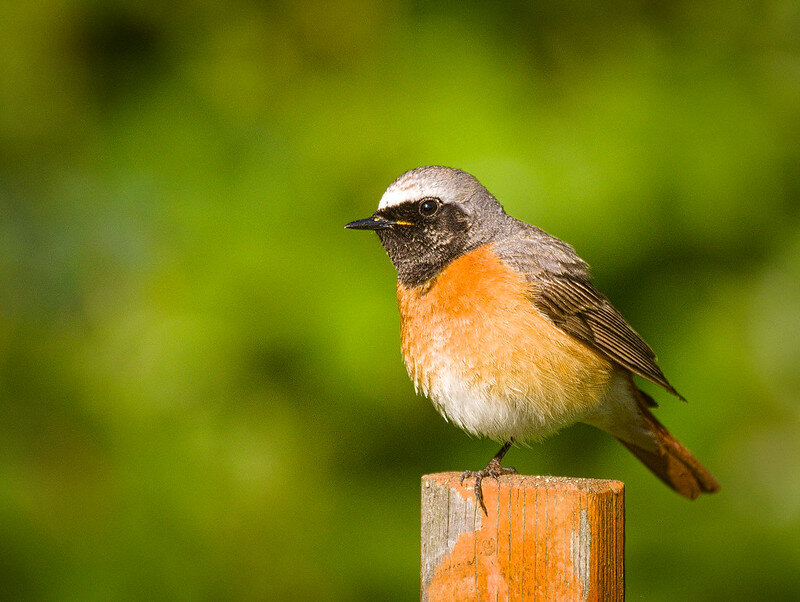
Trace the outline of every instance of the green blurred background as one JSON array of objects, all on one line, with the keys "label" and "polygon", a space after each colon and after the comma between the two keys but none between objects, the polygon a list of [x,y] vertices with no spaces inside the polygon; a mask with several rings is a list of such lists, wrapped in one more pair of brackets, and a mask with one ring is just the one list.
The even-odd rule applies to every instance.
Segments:
[{"label": "green blurred background", "polygon": [[596,281],[659,353],[661,365],[688,405],[648,386],[662,405],[657,414],[720,479],[723,491],[690,504],[664,487],[609,436],[578,425],[531,449],[513,449],[507,463],[526,473],[617,478],[627,482],[627,585],[631,600],[798,599],[800,586],[800,7],[797,2],[506,2],[501,4],[352,1],[327,4],[280,2],[153,2],[40,0],[1,3],[0,71],[0,590],[11,599],[413,599],[418,596],[419,478],[423,473],[483,467],[498,445],[470,438],[441,419],[426,400],[415,397],[400,358],[393,270],[374,235],[344,231],[345,222],[371,214],[386,186],[404,170],[425,164],[446,164],[474,172],[513,214],[569,241],[595,269]]}]

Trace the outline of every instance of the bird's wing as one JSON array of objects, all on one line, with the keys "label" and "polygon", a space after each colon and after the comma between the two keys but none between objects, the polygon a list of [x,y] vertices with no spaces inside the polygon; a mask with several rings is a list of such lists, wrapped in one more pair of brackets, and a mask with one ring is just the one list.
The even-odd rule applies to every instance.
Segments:
[{"label": "bird's wing", "polygon": [[588,265],[580,259],[568,244],[536,228],[524,224],[520,232],[495,244],[495,249],[500,257],[515,269],[525,274],[530,284],[530,298],[536,308],[562,330],[592,347],[620,366],[659,385],[680,398],[684,399],[670,384],[657,364],[654,352],[603,294],[591,284]]}]

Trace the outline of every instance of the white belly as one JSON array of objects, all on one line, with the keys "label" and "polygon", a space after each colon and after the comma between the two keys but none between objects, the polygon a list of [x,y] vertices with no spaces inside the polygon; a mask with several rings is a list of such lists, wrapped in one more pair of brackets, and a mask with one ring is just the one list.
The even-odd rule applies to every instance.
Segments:
[{"label": "white belly", "polygon": [[[409,365],[409,372],[418,390],[425,394],[444,418],[468,432],[478,436],[487,436],[500,442],[513,438],[519,441],[541,439],[581,419],[590,409],[583,394],[577,400],[571,388],[559,380],[558,375],[542,374],[539,379],[526,377],[523,382],[506,379],[500,387],[497,378],[478,379],[474,370],[467,368],[455,369],[451,366],[442,366],[428,374],[428,378],[417,373]],[[532,367],[530,373],[538,370]],[[480,373],[486,374],[485,367]]]}]

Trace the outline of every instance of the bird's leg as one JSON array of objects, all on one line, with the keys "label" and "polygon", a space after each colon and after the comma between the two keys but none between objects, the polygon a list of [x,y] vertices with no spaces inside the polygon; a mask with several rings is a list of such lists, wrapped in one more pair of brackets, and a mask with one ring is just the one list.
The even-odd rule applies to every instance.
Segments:
[{"label": "bird's leg", "polygon": [[501,466],[502,459],[512,445],[513,437],[507,441],[493,458],[489,462],[485,469],[478,471],[467,470],[462,473],[460,482],[463,486],[464,479],[474,477],[476,480],[474,488],[475,497],[482,509],[485,515],[488,515],[483,499],[482,490],[482,479],[488,476],[495,478],[505,474],[516,474],[517,470],[514,468]]}]

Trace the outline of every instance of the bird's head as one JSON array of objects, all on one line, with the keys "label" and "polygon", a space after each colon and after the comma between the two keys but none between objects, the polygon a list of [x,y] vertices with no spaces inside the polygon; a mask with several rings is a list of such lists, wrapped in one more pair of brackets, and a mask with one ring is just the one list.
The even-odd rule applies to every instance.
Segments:
[{"label": "bird's head", "polygon": [[461,255],[488,242],[508,230],[508,218],[499,202],[470,174],[453,168],[438,166],[425,166],[404,173],[391,184],[382,197],[377,210],[371,217],[348,223],[346,228],[376,231],[393,264],[397,270],[400,281],[407,286],[415,286],[424,283]]}]

